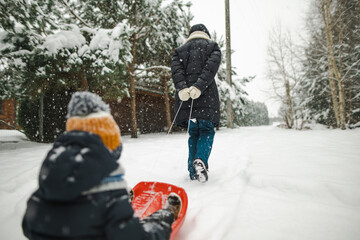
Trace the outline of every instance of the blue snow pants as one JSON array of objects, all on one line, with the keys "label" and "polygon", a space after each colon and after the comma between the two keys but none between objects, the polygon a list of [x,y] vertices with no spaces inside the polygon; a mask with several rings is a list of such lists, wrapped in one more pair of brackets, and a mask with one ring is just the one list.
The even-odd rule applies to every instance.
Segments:
[{"label": "blue snow pants", "polygon": [[193,163],[195,159],[202,159],[208,169],[208,161],[212,148],[215,132],[214,125],[211,121],[198,119],[195,122],[190,120],[188,145],[189,149],[188,165],[188,169],[191,179],[195,179],[196,175]]}]

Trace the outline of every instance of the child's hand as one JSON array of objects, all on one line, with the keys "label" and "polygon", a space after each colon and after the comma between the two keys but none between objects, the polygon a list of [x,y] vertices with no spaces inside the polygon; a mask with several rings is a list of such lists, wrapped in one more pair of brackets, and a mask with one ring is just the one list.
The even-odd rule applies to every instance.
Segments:
[{"label": "child's hand", "polygon": [[192,85],[189,89],[189,94],[192,99],[196,99],[200,97],[201,93],[201,91],[197,88],[193,86]]}]

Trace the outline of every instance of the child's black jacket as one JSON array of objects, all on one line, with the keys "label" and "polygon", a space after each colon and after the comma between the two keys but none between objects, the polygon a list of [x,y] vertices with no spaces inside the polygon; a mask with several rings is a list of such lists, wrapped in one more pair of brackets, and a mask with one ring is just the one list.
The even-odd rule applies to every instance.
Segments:
[{"label": "child's black jacket", "polygon": [[121,180],[122,175],[118,173],[116,182],[107,184],[107,190],[101,190],[102,180],[119,167],[117,160],[105,146],[98,135],[79,131],[71,131],[61,135],[54,144],[43,163],[39,176],[39,188],[29,199],[22,226],[25,236],[32,240],[67,240],[72,239],[85,240],[106,240],[125,239],[145,239],[145,232],[138,219],[133,216],[133,210],[130,204],[125,182]]}]

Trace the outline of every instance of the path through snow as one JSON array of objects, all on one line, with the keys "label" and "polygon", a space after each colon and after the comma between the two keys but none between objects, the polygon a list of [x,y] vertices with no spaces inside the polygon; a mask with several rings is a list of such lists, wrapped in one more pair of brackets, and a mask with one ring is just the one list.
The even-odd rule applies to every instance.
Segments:
[{"label": "path through snow", "polygon": [[[139,139],[132,139],[127,136],[123,137],[124,147],[121,161],[127,172],[126,178],[131,187],[140,181],[157,181],[168,182],[182,187],[188,192],[189,204],[186,219],[177,239],[188,240],[235,240],[239,239],[252,240],[310,239],[315,240],[328,240],[337,239],[358,240],[360,235],[360,129],[343,131],[322,129],[309,131],[298,131],[279,129],[271,126],[232,129],[222,129],[216,133],[213,151],[209,161],[210,168],[209,181],[204,184],[188,180],[187,169],[187,137],[185,133],[140,135]],[[23,240],[21,229],[21,219],[25,209],[26,200],[37,185],[37,174],[42,161],[51,145],[32,143],[24,140],[22,136],[13,131],[1,131],[0,132],[0,213],[0,239]]]}]

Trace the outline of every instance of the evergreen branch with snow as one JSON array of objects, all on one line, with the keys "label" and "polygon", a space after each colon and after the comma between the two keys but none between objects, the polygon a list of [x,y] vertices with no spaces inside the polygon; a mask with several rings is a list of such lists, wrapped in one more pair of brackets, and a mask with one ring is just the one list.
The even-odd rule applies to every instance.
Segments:
[{"label": "evergreen branch with snow", "polygon": [[81,23],[87,27],[91,28],[92,27],[88,24],[80,17],[72,10],[65,0],[60,0],[66,7],[74,17],[80,21]]}]

